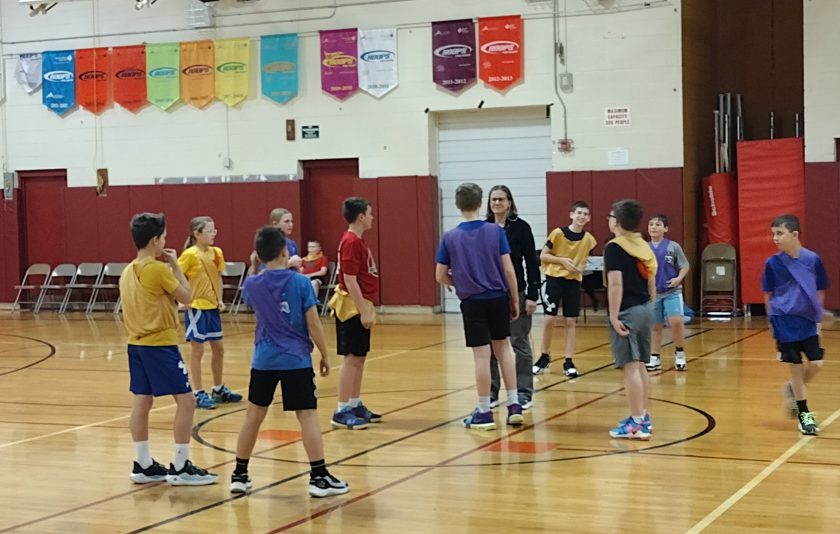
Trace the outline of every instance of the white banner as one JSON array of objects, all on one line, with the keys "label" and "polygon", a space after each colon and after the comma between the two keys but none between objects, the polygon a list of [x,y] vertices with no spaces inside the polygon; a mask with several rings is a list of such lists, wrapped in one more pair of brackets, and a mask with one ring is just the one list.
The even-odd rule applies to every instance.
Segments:
[{"label": "white banner", "polygon": [[363,30],[359,29],[358,34],[358,76],[360,89],[376,97],[382,97],[397,86],[398,82],[396,29],[383,29]]},{"label": "white banner", "polygon": [[27,93],[32,94],[41,86],[42,80],[42,57],[40,53],[33,53],[29,54],[20,54],[15,72],[15,78],[18,83]]}]

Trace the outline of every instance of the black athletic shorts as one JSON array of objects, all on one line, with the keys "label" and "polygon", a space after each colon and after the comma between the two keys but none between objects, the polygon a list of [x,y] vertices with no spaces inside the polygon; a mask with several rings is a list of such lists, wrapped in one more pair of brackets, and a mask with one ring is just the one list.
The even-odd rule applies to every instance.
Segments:
[{"label": "black athletic shorts", "polygon": [[366,356],[370,349],[370,339],[371,331],[363,326],[360,315],[356,315],[346,321],[341,321],[336,318],[337,349],[337,354],[345,356],[353,355],[362,357]]},{"label": "black athletic shorts", "polygon": [[477,347],[490,344],[491,340],[504,340],[510,336],[510,313],[509,296],[492,299],[468,299],[460,302],[467,347]]},{"label": "black athletic shorts", "polygon": [[282,398],[284,411],[293,411],[313,409],[317,409],[317,396],[314,370],[309,368],[289,370],[261,370],[251,369],[248,398],[249,402],[266,408],[272,404],[277,385],[281,385]]},{"label": "black athletic shorts", "polygon": [[823,360],[823,351],[820,347],[820,343],[819,336],[813,336],[804,340],[793,342],[777,342],[777,348],[780,354],[780,361],[787,363],[802,364],[802,356],[803,352],[809,361],[816,361]]},{"label": "black athletic shorts", "polygon": [[545,281],[544,292],[542,300],[544,311],[546,315],[557,316],[561,304],[563,311],[563,317],[577,317],[580,315],[581,287],[580,281],[559,277],[551,277],[547,276]]}]

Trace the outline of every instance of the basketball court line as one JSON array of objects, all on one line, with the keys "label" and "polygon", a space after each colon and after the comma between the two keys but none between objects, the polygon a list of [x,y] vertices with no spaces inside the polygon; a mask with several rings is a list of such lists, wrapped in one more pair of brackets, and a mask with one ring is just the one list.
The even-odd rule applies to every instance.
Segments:
[{"label": "basketball court line", "polygon": [[[814,436],[802,436],[796,443],[767,466],[752,479],[745,484],[737,491],[726,500],[687,531],[687,534],[698,534],[704,530],[734,506],[761,483],[775,472],[806,445],[816,438]],[[840,415],[840,408],[828,418],[822,422],[822,429],[832,424]]]}]

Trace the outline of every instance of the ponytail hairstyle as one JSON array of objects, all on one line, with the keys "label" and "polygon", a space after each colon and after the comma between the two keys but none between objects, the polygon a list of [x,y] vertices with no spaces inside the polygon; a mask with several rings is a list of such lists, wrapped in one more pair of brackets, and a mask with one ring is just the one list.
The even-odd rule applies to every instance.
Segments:
[{"label": "ponytail hairstyle", "polygon": [[212,218],[208,216],[199,216],[192,219],[189,226],[189,234],[184,246],[184,250],[185,250],[195,245],[196,241],[195,233],[203,231],[207,224],[213,222]]}]

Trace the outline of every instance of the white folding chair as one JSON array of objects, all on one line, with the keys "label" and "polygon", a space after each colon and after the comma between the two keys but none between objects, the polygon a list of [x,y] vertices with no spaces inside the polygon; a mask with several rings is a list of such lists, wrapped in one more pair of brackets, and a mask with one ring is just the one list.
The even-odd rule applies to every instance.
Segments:
[{"label": "white folding chair", "polygon": [[246,265],[244,262],[225,262],[224,268],[221,274],[222,280],[222,298],[224,303],[224,294],[227,290],[229,294],[233,290],[233,297],[229,303],[225,302],[229,314],[233,312],[241,297],[241,288],[245,277]]},{"label": "white folding chair", "polygon": [[[40,286],[41,290],[37,302],[35,306],[34,313],[39,313],[48,295],[52,292],[64,292],[64,296],[66,296],[67,285],[75,282],[77,267],[73,264],[60,264],[52,270],[46,282]],[[60,310],[64,302],[64,298],[59,303],[57,300],[57,310]]]},{"label": "white folding chair", "polygon": [[[73,283],[67,284],[67,288],[65,296],[58,313],[64,313],[69,305],[74,304],[85,305],[85,311],[87,312],[95,285],[99,283],[103,272],[103,263],[81,263],[77,269],[75,279]],[[89,290],[91,294],[85,300],[71,301],[71,297],[74,290]]]},{"label": "white folding chair", "polygon": [[[38,263],[30,266],[25,272],[20,284],[14,286],[18,291],[13,306],[12,311],[18,310],[22,309],[22,304],[32,304],[34,309],[37,304],[41,286],[47,281],[51,271],[51,266],[48,264]],[[34,300],[20,300],[25,290],[26,297]],[[33,277],[38,279],[33,281]],[[37,294],[34,293],[38,290]]]},{"label": "white folding chair", "polygon": [[107,301],[114,304],[113,312],[117,313],[119,310],[120,301],[118,292],[119,288],[119,277],[128,264],[123,262],[110,262],[105,265],[99,281],[93,286],[93,290],[89,304],[86,313],[92,313],[97,302],[103,290],[107,293],[112,293],[116,295],[113,301]]}]

